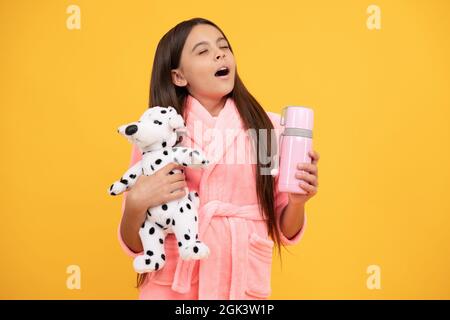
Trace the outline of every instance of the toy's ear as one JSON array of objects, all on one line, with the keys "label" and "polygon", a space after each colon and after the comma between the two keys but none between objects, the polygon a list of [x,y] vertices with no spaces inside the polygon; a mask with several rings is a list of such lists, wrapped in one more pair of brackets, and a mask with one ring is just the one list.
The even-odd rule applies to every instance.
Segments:
[{"label": "toy's ear", "polygon": [[184,128],[185,127],[184,120],[182,116],[178,114],[175,114],[169,118],[169,124],[171,128],[176,129]]}]

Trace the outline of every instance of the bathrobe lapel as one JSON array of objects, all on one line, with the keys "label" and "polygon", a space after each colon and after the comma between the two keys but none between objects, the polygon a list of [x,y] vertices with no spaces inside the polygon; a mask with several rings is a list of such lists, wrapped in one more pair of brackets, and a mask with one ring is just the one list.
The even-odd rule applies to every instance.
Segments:
[{"label": "bathrobe lapel", "polygon": [[[236,139],[243,131],[243,125],[235,104],[232,98],[228,98],[223,108],[216,119],[202,106],[198,100],[189,95],[187,99],[184,116],[187,130],[182,145],[202,149],[210,163],[203,171],[199,185],[200,203],[199,214],[200,218],[199,238],[212,245],[212,250],[217,250],[215,239],[203,239],[212,216],[229,216],[230,226],[233,240],[231,244],[232,258],[231,287],[230,299],[238,299],[242,297],[245,281],[245,267],[241,264],[246,261],[247,233],[246,224],[242,222],[242,218],[261,220],[257,205],[240,207],[218,201],[211,201],[203,196],[208,193],[203,191],[215,183],[208,180],[218,163],[222,163],[225,154],[233,145]],[[184,261],[179,256],[172,286],[173,290],[184,294],[190,290],[194,267],[200,261],[196,260]],[[213,280],[205,270],[218,270],[220,261],[207,259],[202,261],[204,268],[200,268],[199,276],[202,280],[202,284],[199,290],[199,297],[203,299],[217,297],[217,279]],[[208,130],[211,134],[206,134]]]},{"label": "bathrobe lapel", "polygon": [[[187,132],[187,139],[189,139],[189,143],[192,147],[202,149],[210,163],[204,170],[202,176],[200,186],[205,186],[210,175],[218,163],[220,162],[227,151],[234,143],[238,135],[242,132],[243,124],[234,101],[231,97],[228,98],[223,108],[216,119],[208,111],[198,100],[190,95],[188,95],[186,102],[185,116]],[[211,134],[206,134],[207,129]]]}]

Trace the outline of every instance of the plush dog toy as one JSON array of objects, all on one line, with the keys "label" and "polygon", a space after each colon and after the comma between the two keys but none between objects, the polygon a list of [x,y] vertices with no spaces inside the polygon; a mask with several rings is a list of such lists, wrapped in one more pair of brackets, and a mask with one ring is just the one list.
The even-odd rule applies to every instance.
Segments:
[{"label": "plush dog toy", "polygon": [[[197,167],[205,167],[210,163],[200,151],[189,148],[175,146],[178,141],[177,132],[185,130],[185,125],[182,116],[178,114],[175,108],[155,106],[150,108],[144,112],[139,121],[120,126],[117,131],[124,136],[132,143],[137,145],[142,152],[142,159],[131,167],[120,179],[112,184],[108,191],[110,195],[118,195],[132,187],[140,175],[151,175],[159,169],[172,161],[184,166]],[[186,194],[183,198],[165,203],[156,207],[149,208],[144,222],[139,233],[145,253],[136,257],[133,262],[134,269],[139,273],[153,272],[164,267],[165,261],[164,240],[167,234],[174,233],[178,243],[180,257],[185,260],[206,258],[210,252],[208,247],[198,239],[198,214],[199,200],[197,192],[190,192],[186,187]],[[177,173],[184,170],[174,169],[169,174]]]}]

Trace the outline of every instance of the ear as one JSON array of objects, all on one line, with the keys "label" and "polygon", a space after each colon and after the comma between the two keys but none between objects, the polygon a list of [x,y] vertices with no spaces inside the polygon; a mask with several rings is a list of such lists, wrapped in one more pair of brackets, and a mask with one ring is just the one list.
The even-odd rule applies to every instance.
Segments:
[{"label": "ear", "polygon": [[184,120],[182,116],[178,114],[174,114],[176,115],[170,117],[169,120],[169,124],[171,128],[176,129],[184,128],[185,127]]},{"label": "ear", "polygon": [[187,85],[187,81],[184,77],[182,73],[179,69],[172,69],[171,72],[172,81],[174,85],[181,87],[183,87]]}]

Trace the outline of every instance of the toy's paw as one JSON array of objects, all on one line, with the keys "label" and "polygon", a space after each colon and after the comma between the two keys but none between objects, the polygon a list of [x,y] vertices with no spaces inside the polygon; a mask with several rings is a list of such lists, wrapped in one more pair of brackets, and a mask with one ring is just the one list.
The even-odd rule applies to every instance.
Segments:
[{"label": "toy's paw", "polygon": [[188,193],[188,198],[194,205],[198,210],[200,203],[199,195],[196,191],[192,191]]},{"label": "toy's paw", "polygon": [[191,159],[191,163],[193,167],[205,167],[209,165],[210,161],[206,159],[206,157],[201,152],[197,150],[194,150],[190,152]]},{"label": "toy's paw", "polygon": [[127,187],[128,186],[121,182],[114,182],[110,187],[108,191],[109,194],[113,196],[118,195],[126,191]]},{"label": "toy's paw", "polygon": [[144,254],[136,257],[133,262],[133,266],[136,272],[141,274],[144,273],[152,272],[157,271],[163,268],[165,264],[165,257],[162,253],[160,257],[156,257],[155,255],[150,256],[146,254]]},{"label": "toy's paw", "polygon": [[210,253],[208,246],[202,242],[198,240],[195,243],[189,244],[185,246],[180,247],[179,250],[180,257],[184,260],[196,260],[203,259],[208,257]]}]

